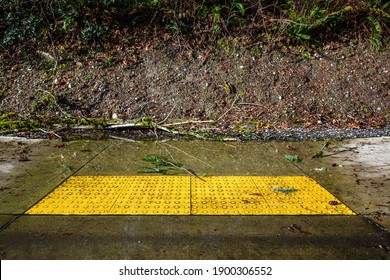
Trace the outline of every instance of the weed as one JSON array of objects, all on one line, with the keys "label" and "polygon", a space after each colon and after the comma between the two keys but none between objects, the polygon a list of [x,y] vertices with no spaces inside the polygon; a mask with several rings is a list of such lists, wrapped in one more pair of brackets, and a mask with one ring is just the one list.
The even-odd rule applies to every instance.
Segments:
[{"label": "weed", "polygon": [[112,56],[108,56],[103,58],[103,62],[107,64],[111,64],[113,61],[114,60]]},{"label": "weed", "polygon": [[[211,1],[197,0],[184,1],[152,0],[133,1],[113,0],[47,0],[43,1],[27,0],[2,1],[0,17],[1,45],[10,50],[15,46],[25,50],[51,43],[61,47],[65,42],[75,45],[90,43],[98,44],[102,50],[106,46],[102,43],[113,43],[111,34],[125,34],[118,39],[129,45],[134,41],[123,37],[137,35],[137,30],[155,29],[157,35],[159,31],[168,32],[175,36],[181,36],[195,44],[208,43],[226,44],[219,40],[231,40],[231,38],[247,38],[252,42],[267,42],[275,46],[283,44],[304,44],[310,46],[329,39],[340,38],[340,34],[347,33],[359,38],[362,34],[369,38],[374,49],[379,50],[389,41],[389,1],[380,0],[328,1],[310,0],[306,1],[290,0],[279,1],[261,0],[228,0],[215,0]],[[261,53],[261,49],[253,49],[253,53]],[[222,47],[231,48],[230,43]]]},{"label": "weed", "polygon": [[179,162],[171,161],[165,157],[157,155],[151,154],[149,154],[142,158],[142,160],[152,164],[152,166],[144,167],[144,169],[138,172],[143,173],[152,173],[171,174],[176,174],[180,171],[180,167],[183,165]]},{"label": "weed", "polygon": [[315,1],[311,0],[312,1],[307,1],[302,5],[297,5],[295,1],[287,1],[283,8],[282,12],[286,17],[284,24],[286,24],[286,29],[291,38],[292,39],[298,41],[309,41],[314,33],[325,29],[334,28],[344,19],[344,14],[351,10],[352,6],[340,7],[334,6],[326,1],[324,2]]},{"label": "weed", "polygon": [[152,166],[144,167],[144,169],[138,172],[143,173],[150,173],[173,174],[177,174],[182,172],[180,171],[184,171],[193,176],[203,181],[205,181],[205,180],[197,175],[193,170],[185,168],[180,162],[175,162],[177,161],[170,160],[165,157],[157,155],[149,154],[142,158],[142,160],[143,160],[152,164],[154,164]]},{"label": "weed", "polygon": [[288,162],[296,163],[300,162],[300,159],[298,155],[293,155],[288,154],[284,155],[285,160],[290,161]]},{"label": "weed", "polygon": [[65,164],[61,164],[60,167],[65,171],[71,171],[72,169],[70,166]]},{"label": "weed", "polygon": [[303,55],[304,57],[310,60],[313,59],[310,53],[308,52],[304,52]]},{"label": "weed", "polygon": [[54,67],[55,69],[56,63],[55,61],[44,58],[41,62],[39,66],[39,70],[46,71],[51,74],[50,72],[53,72]]},{"label": "weed", "polygon": [[255,57],[258,57],[262,55],[263,51],[263,46],[258,46],[256,47],[252,47],[250,50],[251,55]]},{"label": "weed", "polygon": [[287,195],[288,195],[297,191],[298,190],[292,187],[291,188],[289,187],[274,186],[272,189],[274,190],[272,191],[279,192],[283,193]]},{"label": "weed", "polygon": [[172,174],[176,174],[180,173],[180,172],[182,165],[180,162],[170,160],[167,158],[162,156],[149,154],[142,158],[142,160],[148,162],[152,164],[152,166],[148,166],[143,168],[145,169],[138,171],[141,173],[151,173]]},{"label": "weed", "polygon": [[37,95],[38,95],[36,99],[32,101],[31,105],[30,106],[32,111],[34,112],[44,108],[54,109],[57,107],[58,107],[56,99],[54,95],[49,92],[45,90],[41,90],[37,91]]},{"label": "weed", "polygon": [[235,42],[233,40],[223,39],[218,39],[217,44],[227,55],[233,55],[235,52]]},{"label": "weed", "polygon": [[390,19],[390,2],[386,1],[378,0],[370,0],[369,3],[368,14],[366,18],[368,22],[371,27],[371,44],[374,49],[378,51],[382,48],[382,46],[386,40],[383,35],[384,31],[389,31],[388,26]]},{"label": "weed", "polygon": [[235,123],[237,124],[233,124],[235,125],[233,126],[236,131],[241,134],[249,134],[253,131],[251,129],[245,126],[239,125],[241,124]]},{"label": "weed", "polygon": [[168,166],[181,167],[182,165],[180,162],[172,161],[162,156],[150,154],[142,158],[144,161],[152,163],[157,166],[161,167],[162,166]]},{"label": "weed", "polygon": [[85,83],[88,84],[93,80],[93,76],[90,74],[88,74],[85,78]]}]

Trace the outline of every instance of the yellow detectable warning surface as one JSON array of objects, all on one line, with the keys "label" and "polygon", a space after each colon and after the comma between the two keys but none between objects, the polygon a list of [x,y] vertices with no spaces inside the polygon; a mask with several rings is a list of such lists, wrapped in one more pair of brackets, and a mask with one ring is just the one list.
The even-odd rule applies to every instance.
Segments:
[{"label": "yellow detectable warning surface", "polygon": [[203,177],[204,181],[192,176],[72,176],[25,213],[32,215],[171,215],[355,215],[355,213],[339,200],[309,177],[303,176],[211,176]]}]

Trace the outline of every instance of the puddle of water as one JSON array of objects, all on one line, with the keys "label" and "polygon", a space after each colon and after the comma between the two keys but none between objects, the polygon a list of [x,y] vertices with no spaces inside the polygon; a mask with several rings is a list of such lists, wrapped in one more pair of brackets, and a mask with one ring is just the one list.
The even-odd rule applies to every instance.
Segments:
[{"label": "puddle of water", "polygon": [[0,165],[0,172],[3,173],[11,173],[13,168],[14,168],[14,165],[10,163],[3,163],[1,164]]}]

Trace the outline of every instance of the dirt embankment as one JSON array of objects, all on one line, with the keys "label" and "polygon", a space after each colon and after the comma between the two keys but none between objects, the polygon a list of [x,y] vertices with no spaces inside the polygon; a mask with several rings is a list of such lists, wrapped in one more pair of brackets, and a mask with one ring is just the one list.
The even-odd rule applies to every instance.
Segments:
[{"label": "dirt embankment", "polygon": [[[310,128],[320,129],[333,128],[381,128],[389,125],[390,115],[390,93],[389,64],[390,51],[375,52],[367,45],[341,44],[330,44],[316,51],[289,49],[270,50],[260,45],[249,48],[241,48],[237,45],[227,44],[216,49],[180,49],[179,45],[169,44],[145,51],[134,57],[125,53],[110,57],[99,58],[99,54],[92,57],[60,61],[54,72],[52,63],[38,53],[35,61],[18,61],[11,64],[7,60],[2,70],[3,88],[0,104],[2,113],[11,112],[25,116],[45,115],[55,117],[96,118],[128,120],[149,116],[153,121],[168,124],[180,121],[195,121],[187,129],[213,128],[225,134],[259,132],[265,129]],[[208,120],[218,121],[214,123],[195,122]]]}]

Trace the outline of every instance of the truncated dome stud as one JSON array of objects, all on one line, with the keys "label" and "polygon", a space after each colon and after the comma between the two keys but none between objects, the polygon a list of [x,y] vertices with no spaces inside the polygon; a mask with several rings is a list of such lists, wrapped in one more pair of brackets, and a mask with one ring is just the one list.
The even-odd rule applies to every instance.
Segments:
[{"label": "truncated dome stud", "polygon": [[31,208],[24,213],[31,215],[356,215],[353,211],[309,177],[303,176],[206,176],[204,180],[191,176],[72,176]]}]

